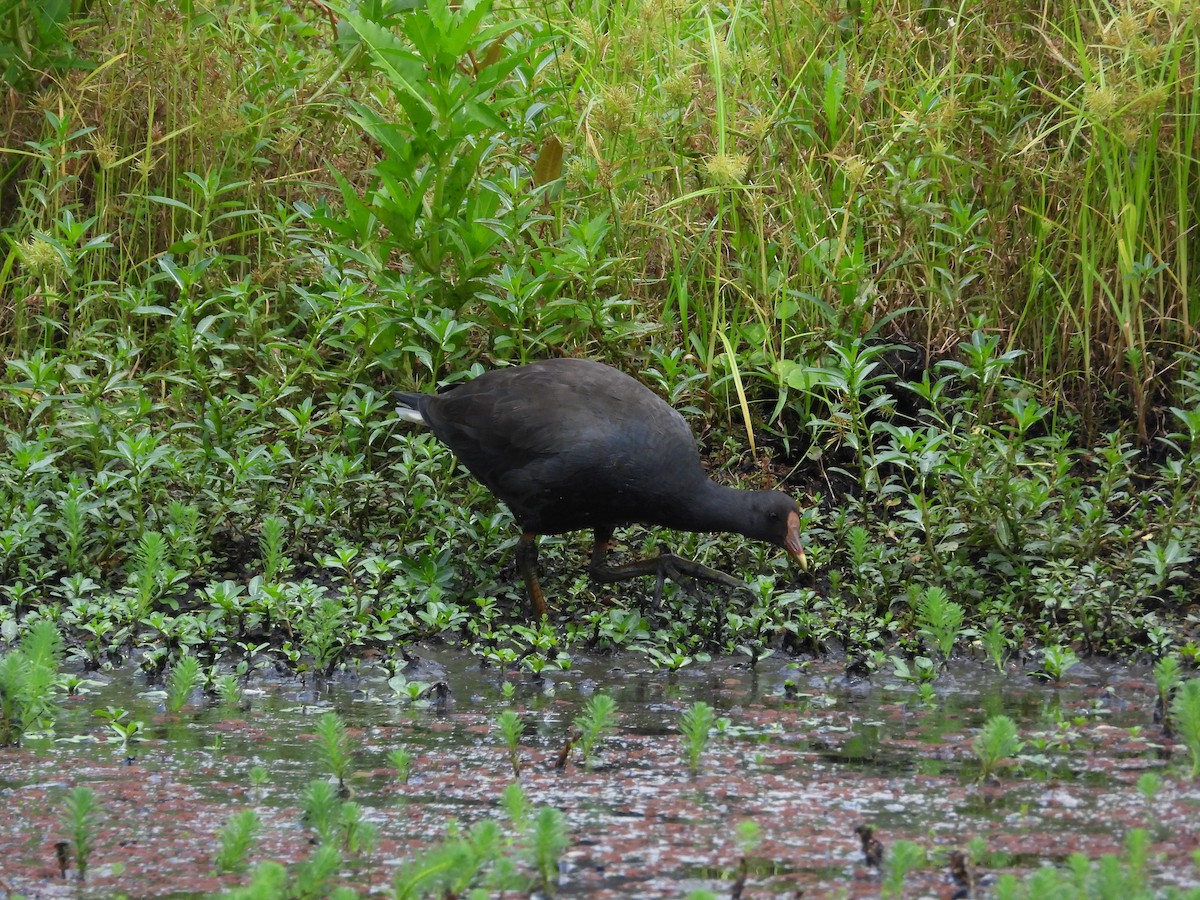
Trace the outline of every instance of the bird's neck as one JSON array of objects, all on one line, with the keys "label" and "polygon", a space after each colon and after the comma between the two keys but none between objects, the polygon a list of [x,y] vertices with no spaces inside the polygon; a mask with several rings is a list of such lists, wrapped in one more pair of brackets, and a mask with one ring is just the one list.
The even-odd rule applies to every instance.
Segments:
[{"label": "bird's neck", "polygon": [[677,496],[671,507],[672,520],[661,523],[669,527],[698,532],[743,532],[743,522],[747,514],[747,503],[749,492],[719,485],[706,477],[702,482],[698,482],[692,489]]}]

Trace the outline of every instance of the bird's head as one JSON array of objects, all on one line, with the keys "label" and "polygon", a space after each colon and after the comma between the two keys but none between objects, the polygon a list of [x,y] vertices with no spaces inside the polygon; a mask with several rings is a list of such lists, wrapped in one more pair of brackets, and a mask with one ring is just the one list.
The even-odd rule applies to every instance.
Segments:
[{"label": "bird's head", "polygon": [[807,569],[807,559],[801,539],[800,530],[800,510],[798,504],[788,495],[778,491],[757,492],[759,497],[756,534],[750,535],[784,548],[802,568]]}]

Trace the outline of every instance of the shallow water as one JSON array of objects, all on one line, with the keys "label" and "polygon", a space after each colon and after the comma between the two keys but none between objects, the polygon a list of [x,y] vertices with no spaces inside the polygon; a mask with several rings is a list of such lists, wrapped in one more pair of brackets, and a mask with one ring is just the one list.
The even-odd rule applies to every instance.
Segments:
[{"label": "shallow water", "polygon": [[[936,682],[935,705],[921,705],[912,686],[884,676],[847,682],[839,664],[767,658],[753,671],[737,660],[714,660],[670,675],[650,668],[639,655],[575,660],[574,668],[538,683],[510,672],[515,692],[505,700],[502,674],[465,654],[425,646],[408,678],[451,687],[445,708],[399,701],[379,669],[317,685],[264,677],[250,683],[244,710],[198,699],[179,716],[165,716],[161,698],[129,670],[108,675],[90,693],[70,699],[53,738],[35,738],[20,749],[0,750],[0,806],[13,812],[0,821],[0,894],[48,897],[78,893],[72,874],[62,879],[54,845],[63,838],[61,797],[76,784],[91,785],[104,811],[84,895],[203,895],[249,881],[249,874],[215,876],[216,833],[234,812],[254,807],[264,827],[249,859],[304,860],[313,850],[299,807],[306,784],[326,775],[313,736],[316,715],[334,708],[351,728],[357,743],[351,788],[367,819],[379,827],[379,845],[367,855],[347,855],[340,882],[365,892],[387,889],[397,867],[458,823],[459,832],[485,817],[506,820],[498,799],[514,776],[494,717],[507,707],[523,716],[521,783],[535,806],[555,806],[567,815],[571,840],[560,865],[560,894],[584,897],[673,897],[701,887],[726,896],[743,871],[747,895],[879,896],[882,875],[865,862],[855,827],[870,822],[886,850],[899,839],[917,841],[929,861],[906,880],[906,896],[951,896],[947,855],[979,836],[997,856],[981,872],[983,890],[1000,873],[1060,863],[1071,853],[1120,853],[1130,828],[1149,827],[1153,876],[1162,884],[1196,885],[1190,854],[1200,839],[1200,786],[1189,780],[1185,756],[1152,721],[1154,688],[1147,672],[1094,663],[1076,665],[1058,686],[967,661],[954,663]],[[1026,744],[1026,763],[1004,766],[996,782],[980,785],[971,743],[988,714],[1012,715]],[[577,714],[597,691],[617,701],[617,724],[589,767],[574,750],[564,770],[554,768]],[[709,740],[697,778],[689,778],[678,730],[679,716],[695,699],[709,702],[728,723]],[[95,709],[124,707],[147,727],[129,760]],[[401,784],[388,765],[387,752],[403,745],[413,756],[413,777]],[[1164,784],[1151,810],[1135,786],[1146,770],[1160,771]],[[761,839],[752,848],[738,844],[737,823],[757,822]],[[256,765],[268,771],[266,784],[252,786],[248,773]]]}]

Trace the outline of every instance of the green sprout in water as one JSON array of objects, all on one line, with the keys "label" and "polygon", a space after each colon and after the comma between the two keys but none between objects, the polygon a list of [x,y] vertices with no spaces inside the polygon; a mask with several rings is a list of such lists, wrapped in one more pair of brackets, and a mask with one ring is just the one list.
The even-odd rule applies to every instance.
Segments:
[{"label": "green sprout in water", "polygon": [[735,898],[742,895],[750,870],[751,857],[755,850],[760,846],[762,838],[761,828],[754,820],[746,819],[738,823],[736,829],[736,838],[739,851],[739,859],[737,869],[737,873],[731,893]]},{"label": "green sprout in water", "polygon": [[1052,681],[1058,682],[1068,670],[1078,663],[1079,659],[1072,648],[1058,645],[1047,645],[1044,649],[1043,667],[1040,674]]},{"label": "green sprout in water", "polygon": [[172,668],[168,677],[166,708],[172,714],[178,713],[188,701],[194,690],[199,686],[201,679],[199,659],[190,654],[182,654]]},{"label": "green sprout in water", "polygon": [[371,852],[378,843],[378,827],[364,819],[361,807],[355,802],[347,801],[342,803],[338,812],[338,825],[341,831],[343,844],[350,852],[358,854]]},{"label": "green sprout in water", "polygon": [[1182,681],[1182,667],[1178,658],[1173,656],[1166,656],[1157,661],[1153,668],[1153,676],[1158,693],[1156,704],[1156,718],[1166,722],[1170,719],[1169,712],[1172,698],[1177,687]]},{"label": "green sprout in water", "polygon": [[562,812],[552,807],[545,807],[540,810],[534,820],[531,838],[531,852],[532,860],[539,876],[543,892],[549,897],[557,890],[559,858],[569,844],[569,837],[565,817]]},{"label": "green sprout in water", "polygon": [[234,814],[222,828],[219,835],[220,848],[216,860],[216,867],[219,872],[231,872],[244,870],[246,863],[246,859],[252,847],[260,825],[259,819],[254,809],[247,809]]},{"label": "green sprout in water", "polygon": [[598,694],[591,698],[582,714],[576,717],[574,724],[580,733],[579,744],[586,763],[590,763],[597,746],[611,729],[617,706],[610,696]]},{"label": "green sprout in water", "polygon": [[125,720],[129,712],[123,708],[110,706],[102,710],[95,710],[93,715],[105,719],[109,728],[119,739],[122,753],[128,758],[132,757],[133,747],[144,728],[144,722],[134,719],[127,722]]},{"label": "green sprout in water", "polygon": [[68,793],[64,802],[64,824],[70,836],[80,880],[85,881],[99,826],[100,807],[93,791],[88,786],[78,786]]},{"label": "green sprout in water", "polygon": [[309,783],[303,798],[303,818],[307,825],[315,830],[322,843],[329,844],[336,832],[338,813],[341,805],[335,787],[325,779],[315,779]]},{"label": "green sprout in water", "polygon": [[1162,776],[1158,772],[1147,771],[1140,775],[1136,783],[1136,787],[1149,808],[1153,810],[1157,797],[1161,790],[1163,782]]},{"label": "green sprout in water", "polygon": [[410,751],[403,747],[398,747],[389,752],[388,757],[389,764],[396,771],[396,780],[405,785],[411,777],[413,757]]},{"label": "green sprout in water", "polygon": [[214,686],[217,695],[222,704],[237,707],[242,705],[243,699],[243,692],[237,677],[231,673],[226,673],[215,679]]},{"label": "green sprout in water", "polygon": [[943,588],[931,586],[921,591],[916,606],[916,624],[920,634],[936,648],[939,654],[942,667],[948,662],[956,642],[961,634],[965,613],[961,605],[951,600]]},{"label": "green sprout in water", "polygon": [[329,897],[334,900],[339,896],[338,892],[331,890],[329,883],[338,873],[342,864],[341,854],[336,847],[327,842],[315,849],[312,856],[298,867],[293,883],[283,895],[298,897]]},{"label": "green sprout in water", "polygon": [[1003,715],[991,716],[973,742],[973,749],[981,764],[980,781],[986,781],[993,777],[996,769],[1002,761],[1019,754],[1023,746],[1019,738],[1016,724],[1010,717]]},{"label": "green sprout in water", "polygon": [[924,850],[918,845],[910,841],[900,840],[893,845],[886,858],[886,873],[882,888],[882,896],[886,898],[903,896],[905,880],[908,874],[923,865],[926,858]]},{"label": "green sprout in water", "polygon": [[497,723],[501,731],[507,748],[508,756],[515,778],[520,776],[520,750],[519,743],[524,731],[524,725],[517,713],[511,710],[504,710],[497,718]]},{"label": "green sprout in water", "polygon": [[997,671],[1003,672],[1009,649],[1009,642],[1003,626],[999,620],[993,618],[989,623],[987,628],[980,633],[980,640],[989,658],[996,667]]},{"label": "green sprout in water", "polygon": [[697,701],[682,714],[680,725],[683,738],[684,749],[690,775],[694,778],[698,775],[701,756],[709,741],[711,732],[715,724],[715,714],[712,706],[702,701]]},{"label": "green sprout in water", "polygon": [[501,796],[501,804],[516,830],[525,830],[531,810],[531,805],[527,794],[519,782],[513,782],[504,789]]},{"label": "green sprout in water", "polygon": [[16,745],[27,732],[35,728],[50,728],[58,712],[57,692],[59,691],[57,669],[62,653],[62,640],[55,625],[51,621],[43,619],[35,622],[22,640],[19,647],[0,657],[0,746]]},{"label": "green sprout in water", "polygon": [[339,791],[346,792],[345,780],[349,773],[353,754],[353,743],[345,724],[335,712],[327,712],[318,718],[316,728],[317,743],[324,762],[331,775],[336,778]]},{"label": "green sprout in water", "polygon": [[1191,679],[1179,687],[1171,704],[1171,720],[1178,736],[1191,753],[1192,761],[1191,774],[1192,778],[1200,777],[1200,679]]}]

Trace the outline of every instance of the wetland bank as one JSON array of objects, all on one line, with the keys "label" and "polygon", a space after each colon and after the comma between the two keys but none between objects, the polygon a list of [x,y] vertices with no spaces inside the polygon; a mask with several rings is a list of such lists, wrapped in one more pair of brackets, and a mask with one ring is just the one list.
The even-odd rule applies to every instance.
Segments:
[{"label": "wetland bank", "polygon": [[[1140,897],[1194,894],[1200,662],[1200,229],[1197,225],[1200,8],[1177,0],[966,4],[605,2],[332,4],[68,2],[0,6],[0,691],[0,892],[20,896],[475,894]],[[586,535],[543,539],[539,568],[551,618],[527,616],[513,518],[437,441],[400,421],[391,393],[444,390],[484,371],[560,356],[600,360],[634,377],[686,417],[712,480],[735,488],[784,490],[797,502],[808,570],[790,567],[777,549],[733,536],[621,530],[617,562],[668,549],[744,580],[751,590],[588,581]]]}]

